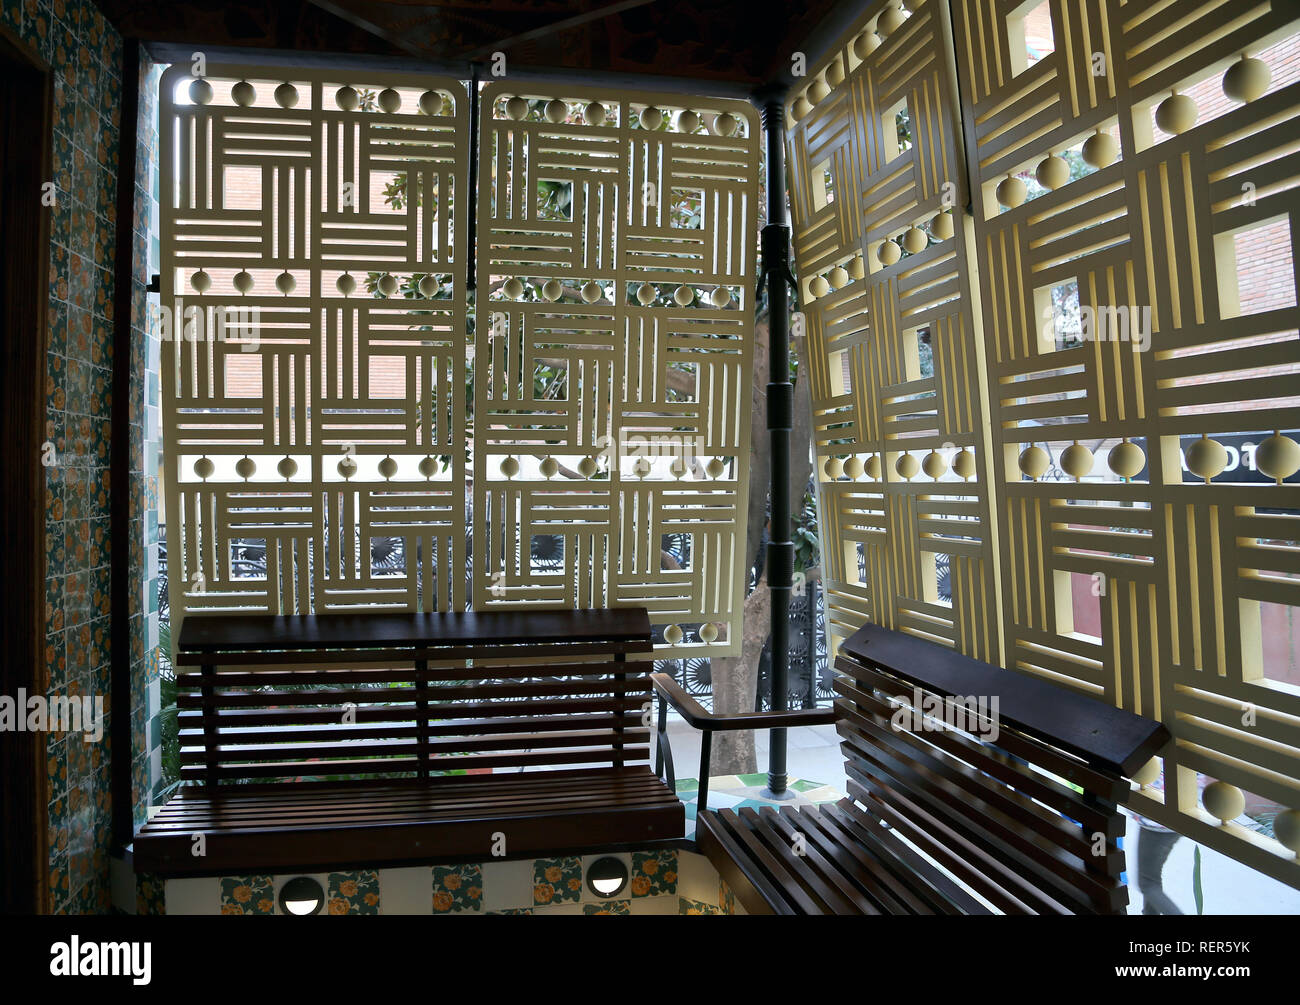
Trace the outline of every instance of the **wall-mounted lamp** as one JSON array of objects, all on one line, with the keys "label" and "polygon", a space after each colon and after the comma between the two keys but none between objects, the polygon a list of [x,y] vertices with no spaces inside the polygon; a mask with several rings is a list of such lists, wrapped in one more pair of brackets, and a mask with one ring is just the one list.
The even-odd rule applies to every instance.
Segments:
[{"label": "wall-mounted lamp", "polygon": [[586,870],[586,879],[588,887],[595,895],[604,899],[613,898],[626,887],[629,877],[628,867],[621,859],[607,856],[597,860]]},{"label": "wall-mounted lamp", "polygon": [[311,877],[299,876],[284,883],[280,890],[279,903],[282,913],[301,916],[319,914],[325,900],[324,891],[319,882]]}]

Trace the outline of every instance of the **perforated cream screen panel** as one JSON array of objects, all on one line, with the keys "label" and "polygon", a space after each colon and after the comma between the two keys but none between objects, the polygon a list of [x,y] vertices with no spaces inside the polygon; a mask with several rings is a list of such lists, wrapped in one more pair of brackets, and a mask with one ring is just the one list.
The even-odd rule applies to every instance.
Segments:
[{"label": "perforated cream screen panel", "polygon": [[[719,655],[736,652],[746,572],[743,546],[748,487],[758,175],[758,127],[754,110],[743,102],[711,102],[684,108],[679,97],[579,89],[521,95],[503,83],[486,86],[481,96],[480,268],[475,347],[474,511],[476,515],[475,602],[478,607],[531,603],[585,607],[644,605],[663,632],[661,655]],[[561,551],[549,569],[530,567],[531,544],[538,535],[559,536]]]},{"label": "perforated cream screen panel", "polygon": [[[949,26],[944,3],[871,4],[834,56],[841,69],[821,67],[791,102],[798,262],[804,282],[828,281],[805,308],[818,367],[819,454],[839,461],[821,474],[824,540],[835,591],[843,595],[839,635],[868,617],[956,645],[1162,720],[1177,738],[1165,757],[1144,770],[1131,808],[1289,883],[1300,887],[1300,683],[1296,663],[1296,607],[1300,606],[1299,355],[1296,270],[1300,25],[1287,4],[958,0]],[[973,612],[967,562],[936,570],[940,607],[917,608],[910,581],[918,550],[938,549],[933,521],[892,536],[859,585],[846,571],[853,543],[876,518],[841,503],[882,491],[851,459],[879,452],[879,415],[921,411],[913,394],[930,390],[833,356],[865,325],[863,360],[896,353],[890,285],[924,297],[957,294],[951,313],[977,325],[960,371],[931,335],[932,380],[963,382],[984,436],[975,435],[969,477],[953,479],[959,452],[941,449],[947,468],[935,482],[921,466],[900,493],[970,493],[981,545],[993,549],[978,571],[993,586],[995,630],[985,638],[957,630]],[[943,63],[957,67],[964,151],[955,237],[937,244],[933,207],[913,180],[943,169],[943,150],[929,139],[956,95],[914,86]],[[860,213],[869,255],[916,224],[929,233],[925,249],[859,281],[829,274],[848,242],[828,256],[836,218]],[[925,257],[953,242],[969,288],[931,286]],[[904,182],[886,173],[845,174],[841,163],[876,165],[907,143]],[[818,209],[819,161],[832,153],[833,210]],[[856,301],[866,307],[866,322],[849,322]],[[900,474],[884,455],[884,478]]]},{"label": "perforated cream screen panel", "polygon": [[452,79],[391,73],[372,81],[244,67],[212,67],[196,82],[186,64],[164,77],[161,110],[163,373],[172,618],[189,610],[300,613],[361,609],[460,610],[467,606],[647,606],[661,634],[661,653],[727,654],[739,639],[752,373],[758,133],[753,111],[741,102],[705,102],[689,108],[665,96],[587,91],[521,96],[499,84],[481,92],[477,315],[466,287],[470,101],[463,85]]},{"label": "perforated cream screen panel", "polygon": [[[796,256],[809,353],[828,627],[832,649],[866,620],[928,637],[994,662],[1000,655],[994,543],[986,484],[989,452],[983,353],[975,324],[965,221],[950,211],[964,192],[952,78],[932,4],[921,3],[909,21],[909,44],[869,48],[851,41],[838,52],[826,76],[814,80],[815,112],[801,93],[792,104],[789,165]],[[946,597],[939,592],[945,575],[951,586]]]},{"label": "perforated cream screen panel", "polygon": [[[323,612],[353,608],[456,609],[463,607],[466,527],[463,494],[465,432],[467,95],[455,79],[393,76],[369,84],[316,73],[268,78],[266,70],[210,67],[206,80],[192,85],[188,65],[179,65],[163,78],[161,110],[162,300],[179,335],[162,343],[171,585],[174,619],[188,610]],[[385,563],[371,546],[375,538],[399,538],[404,561]],[[404,200],[392,205],[393,185],[404,186]]]}]

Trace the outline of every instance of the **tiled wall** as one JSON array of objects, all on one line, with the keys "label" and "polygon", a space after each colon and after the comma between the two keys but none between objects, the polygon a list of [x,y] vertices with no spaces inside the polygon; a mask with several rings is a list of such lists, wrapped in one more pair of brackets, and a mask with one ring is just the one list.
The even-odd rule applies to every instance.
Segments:
[{"label": "tiled wall", "polygon": [[[587,889],[585,870],[602,855],[595,855],[328,873],[313,875],[326,893],[325,914],[383,914],[456,915],[517,914],[544,915],[725,914],[744,913],[705,857],[686,851],[656,849],[619,854],[629,869],[629,885],[613,900],[602,900]],[[139,877],[138,913],[203,914],[279,914],[279,890],[292,874],[167,880],[165,884],[149,876]],[[165,889],[165,903],[158,896]]]},{"label": "tiled wall", "polygon": [[[46,396],[46,440],[55,450],[47,471],[46,538],[46,659],[49,695],[107,695],[109,679],[109,464],[116,187],[120,121],[120,39],[93,5],[83,0],[57,0],[51,3],[3,1],[3,24],[51,65],[54,77],[54,181],[57,204],[52,208]],[[108,733],[112,723],[105,721],[103,740],[87,744],[81,735],[51,734],[48,741],[50,890],[52,906],[56,911],[87,912],[107,910],[110,800]],[[106,719],[111,720],[111,702],[105,701]]]},{"label": "tiled wall", "polygon": [[[58,913],[99,913],[109,909],[110,780],[109,741],[113,704],[109,696],[110,652],[110,495],[109,462],[112,398],[115,238],[122,93],[120,37],[90,0],[0,0],[0,23],[50,65],[54,80],[53,178],[56,202],[52,208],[48,313],[49,345],[46,374],[46,443],[54,449],[46,469],[46,666],[49,696],[104,696],[103,739],[88,744],[81,734],[51,734],[48,740],[50,905]],[[141,172],[137,174],[136,273],[133,300],[133,377],[129,419],[132,425],[130,482],[132,531],[127,548],[132,578],[131,663],[135,687],[129,701],[137,782],[136,817],[141,820],[154,777],[149,774],[148,681],[156,678],[156,625],[151,628],[148,582],[154,566],[146,543],[155,539],[156,487],[144,479],[152,460],[145,446],[157,425],[157,366],[149,367],[144,288],[149,221],[150,163],[156,163],[156,127],[142,131]],[[142,120],[154,123],[155,109],[142,106]],[[156,81],[156,72],[145,60],[140,73]]]}]

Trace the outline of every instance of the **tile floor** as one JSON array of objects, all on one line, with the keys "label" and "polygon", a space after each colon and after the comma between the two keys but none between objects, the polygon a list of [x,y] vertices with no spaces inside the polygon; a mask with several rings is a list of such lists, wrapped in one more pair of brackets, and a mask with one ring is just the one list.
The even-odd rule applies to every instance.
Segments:
[{"label": "tile floor", "polygon": [[[714,810],[726,808],[737,809],[745,807],[812,805],[825,802],[832,802],[842,798],[843,793],[824,783],[802,779],[791,779],[789,789],[794,795],[793,799],[778,801],[762,798],[761,793],[767,783],[767,775],[763,773],[739,775],[711,776],[708,798],[708,808]],[[694,838],[699,780],[694,778],[678,778],[676,782],[677,794],[686,806],[686,837]]]}]

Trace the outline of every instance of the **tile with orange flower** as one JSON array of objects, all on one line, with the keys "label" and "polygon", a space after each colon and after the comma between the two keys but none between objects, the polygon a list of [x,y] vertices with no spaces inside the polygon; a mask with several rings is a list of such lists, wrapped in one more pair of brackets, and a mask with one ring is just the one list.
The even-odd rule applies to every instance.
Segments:
[{"label": "tile with orange flower", "polygon": [[221,915],[270,915],[274,913],[274,892],[272,876],[251,876],[249,877],[224,877],[220,879],[221,891]]},{"label": "tile with orange flower", "polygon": [[580,858],[573,856],[548,859],[539,859],[534,861],[534,906],[580,901],[582,890],[582,867]]},{"label": "tile with orange flower", "polygon": [[358,915],[378,915],[380,911],[380,888],[378,870],[359,870],[352,872],[330,873],[328,879],[327,913],[331,915],[353,914]]},{"label": "tile with orange flower", "polygon": [[679,902],[679,915],[723,915],[727,913],[722,907],[704,902],[682,897]]},{"label": "tile with orange flower", "polygon": [[634,852],[632,856],[631,893],[632,897],[643,897],[677,893],[678,855],[674,849],[647,852]]},{"label": "tile with orange flower", "polygon": [[479,912],[482,907],[483,885],[481,867],[475,863],[461,865],[435,866],[432,870],[433,914],[444,914],[460,912]]}]

